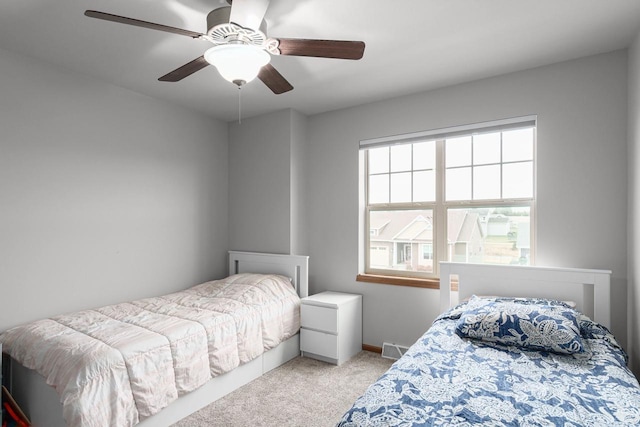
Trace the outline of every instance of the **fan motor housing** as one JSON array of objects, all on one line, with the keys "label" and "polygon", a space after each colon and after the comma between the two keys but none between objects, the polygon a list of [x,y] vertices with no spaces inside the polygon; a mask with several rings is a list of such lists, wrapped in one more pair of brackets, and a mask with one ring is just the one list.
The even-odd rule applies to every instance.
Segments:
[{"label": "fan motor housing", "polygon": [[226,43],[230,41],[240,41],[246,43],[254,44],[260,46],[266,41],[267,23],[263,18],[259,29],[244,28],[230,22],[231,6],[226,6],[211,11],[207,16],[207,35],[211,38],[214,43]]}]

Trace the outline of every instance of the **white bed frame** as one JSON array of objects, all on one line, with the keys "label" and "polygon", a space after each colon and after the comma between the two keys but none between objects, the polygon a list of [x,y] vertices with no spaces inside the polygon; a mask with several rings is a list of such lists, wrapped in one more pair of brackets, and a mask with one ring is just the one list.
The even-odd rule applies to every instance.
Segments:
[{"label": "white bed frame", "polygon": [[[611,271],[587,269],[528,266],[495,265],[440,262],[440,308],[442,312],[473,295],[524,297],[543,298],[575,302],[576,308],[597,322],[609,328],[611,323],[610,286]],[[452,281],[457,276],[458,285],[457,298],[456,292],[452,292]]]},{"label": "white bed frame", "polygon": [[[158,413],[142,421],[138,426],[143,427],[166,427],[193,413],[275,368],[300,355],[299,334],[298,334],[250,362],[240,366],[232,371],[214,378],[198,389],[186,395],[182,396]],[[13,361],[11,371],[11,382],[12,394],[29,418],[34,427],[62,427],[67,426],[62,417],[62,406],[54,389],[46,384],[44,378],[34,371],[25,368]],[[303,256],[257,253],[229,251],[229,275],[240,273],[267,273],[284,275],[291,279],[300,297],[308,297],[308,256]]]}]

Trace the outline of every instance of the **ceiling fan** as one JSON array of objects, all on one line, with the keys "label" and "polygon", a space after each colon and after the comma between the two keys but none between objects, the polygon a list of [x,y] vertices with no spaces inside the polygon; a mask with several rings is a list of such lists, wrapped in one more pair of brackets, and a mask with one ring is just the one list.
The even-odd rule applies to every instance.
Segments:
[{"label": "ceiling fan", "polygon": [[84,14],[89,17],[114,22],[172,33],[210,42],[214,45],[201,56],[159,78],[162,82],[177,82],[211,64],[215,66],[224,78],[240,87],[256,77],[276,94],[286,93],[294,88],[269,62],[272,55],[300,56],[360,60],[364,53],[365,44],[361,41],[328,40],[285,38],[267,38],[267,25],[264,18],[270,0],[226,0],[231,6],[225,6],[212,10],[207,17],[207,33],[205,34],[140,20],[87,9]]}]

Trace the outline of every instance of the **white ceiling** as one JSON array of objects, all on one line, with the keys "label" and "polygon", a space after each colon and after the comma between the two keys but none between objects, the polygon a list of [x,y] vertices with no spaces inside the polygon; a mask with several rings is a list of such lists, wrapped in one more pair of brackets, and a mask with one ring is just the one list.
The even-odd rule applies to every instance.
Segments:
[{"label": "white ceiling", "polygon": [[[296,89],[276,96],[257,79],[242,89],[242,117],[248,117],[285,108],[292,108],[306,114],[313,114],[449,85],[627,47],[640,28],[640,0],[272,0],[266,15],[269,37],[363,40],[366,44],[364,58],[359,61],[283,56],[273,58],[272,63]],[[238,115],[238,90],[221,78],[214,67],[208,67],[177,83],[158,82],[157,78],[199,56],[211,45],[206,42],[178,35],[88,18],[82,14],[90,9],[205,33],[207,12],[226,4],[225,0],[1,0],[0,5],[0,48],[22,53],[147,95],[179,104],[223,120],[236,120]]]}]

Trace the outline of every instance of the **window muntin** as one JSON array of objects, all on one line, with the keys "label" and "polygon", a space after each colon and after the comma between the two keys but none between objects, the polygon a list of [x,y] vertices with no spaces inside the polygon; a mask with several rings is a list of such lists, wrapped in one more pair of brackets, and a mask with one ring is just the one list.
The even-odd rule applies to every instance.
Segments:
[{"label": "window muntin", "polygon": [[447,201],[496,200],[518,198],[533,198],[533,162],[534,128],[527,128],[508,131],[483,133],[444,140],[445,148],[446,190],[445,197]]},{"label": "window muntin", "polygon": [[[524,124],[510,124],[505,128],[495,127],[472,129],[466,134],[445,135],[433,138],[391,139],[387,143],[366,150],[365,161],[366,198],[365,203],[366,238],[365,273],[417,277],[437,277],[438,262],[444,260],[487,263],[530,264],[532,256],[531,239],[534,220],[534,185],[535,121]],[[388,222],[384,227],[379,226],[384,219]]]},{"label": "window muntin", "polygon": [[435,141],[426,141],[418,143],[388,146],[368,150],[368,204],[435,202],[435,193],[436,183],[435,176],[436,154],[436,146]]}]

